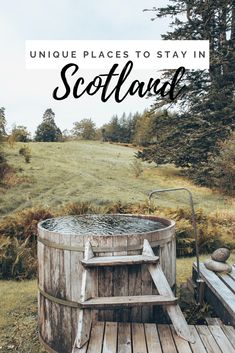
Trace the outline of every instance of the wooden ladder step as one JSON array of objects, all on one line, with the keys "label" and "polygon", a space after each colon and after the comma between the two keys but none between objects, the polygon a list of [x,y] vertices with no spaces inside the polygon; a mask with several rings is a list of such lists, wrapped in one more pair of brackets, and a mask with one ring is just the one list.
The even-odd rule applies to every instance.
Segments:
[{"label": "wooden ladder step", "polygon": [[139,264],[155,264],[159,261],[159,257],[157,256],[134,255],[133,255],[131,256],[120,256],[100,257],[93,257],[87,260],[84,259],[80,261],[84,267],[92,267],[111,266],[134,265]]},{"label": "wooden ladder step", "polygon": [[142,296],[127,296],[105,297],[100,297],[89,299],[81,303],[82,308],[94,308],[98,309],[102,308],[103,309],[107,308],[124,307],[140,306],[147,305],[169,305],[176,304],[178,299],[175,297],[166,296],[158,295],[144,295]]}]

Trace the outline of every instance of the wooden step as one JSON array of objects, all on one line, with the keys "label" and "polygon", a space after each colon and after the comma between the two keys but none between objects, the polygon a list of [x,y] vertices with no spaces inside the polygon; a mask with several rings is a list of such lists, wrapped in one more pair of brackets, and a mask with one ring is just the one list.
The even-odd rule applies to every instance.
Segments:
[{"label": "wooden step", "polygon": [[89,299],[81,303],[82,308],[91,308],[101,309],[109,308],[107,309],[118,307],[127,307],[147,305],[169,305],[176,304],[178,299],[175,297],[156,295],[144,295],[142,296],[128,296],[106,297],[100,297]]},{"label": "wooden step", "polygon": [[131,255],[133,256],[120,256],[100,257],[93,257],[88,260],[83,259],[81,262],[84,267],[92,267],[111,266],[134,265],[139,264],[154,264],[158,262],[160,257],[156,256],[135,255]]}]

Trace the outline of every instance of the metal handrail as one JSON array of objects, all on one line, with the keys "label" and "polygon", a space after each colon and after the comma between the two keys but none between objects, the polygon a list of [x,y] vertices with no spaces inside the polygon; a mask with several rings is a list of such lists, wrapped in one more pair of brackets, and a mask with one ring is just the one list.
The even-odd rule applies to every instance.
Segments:
[{"label": "metal handrail", "polygon": [[195,245],[196,254],[197,272],[197,280],[196,278],[197,286],[197,294],[196,301],[197,299],[197,304],[201,304],[200,291],[200,281],[201,283],[200,274],[200,268],[199,255],[198,236],[196,221],[195,211],[192,193],[191,192],[190,190],[184,187],[180,187],[178,188],[158,189],[151,191],[148,196],[150,201],[153,194],[157,193],[170,192],[183,190],[188,192],[189,196],[189,200],[191,208],[192,214],[192,221],[194,233]]}]

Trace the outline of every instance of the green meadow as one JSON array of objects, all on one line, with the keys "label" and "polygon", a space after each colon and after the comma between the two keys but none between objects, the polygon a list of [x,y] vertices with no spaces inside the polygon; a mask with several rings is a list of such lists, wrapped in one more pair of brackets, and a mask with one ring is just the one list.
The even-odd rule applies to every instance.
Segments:
[{"label": "green meadow", "polygon": [[[108,143],[80,141],[59,143],[27,143],[26,145],[30,148],[32,156],[30,163],[25,163],[23,157],[19,155],[19,149],[26,144],[17,143],[11,148],[6,146],[7,161],[16,169],[17,174],[12,176],[9,181],[11,187],[7,189],[0,189],[1,198],[0,211],[0,217],[16,211],[35,206],[46,207],[55,209],[65,204],[81,201],[88,201],[94,206],[101,206],[120,201],[124,203],[134,203],[145,202],[149,191],[159,188],[182,187],[189,187],[193,194],[196,207],[209,212],[214,211],[234,211],[235,207],[234,199],[226,197],[207,188],[195,186],[192,182],[181,176],[179,170],[170,165],[162,166],[146,163],[142,163],[143,173],[137,178],[131,166],[137,149]],[[164,207],[183,207],[188,205],[188,196],[184,191],[174,193],[162,194],[156,200],[157,205]]]}]

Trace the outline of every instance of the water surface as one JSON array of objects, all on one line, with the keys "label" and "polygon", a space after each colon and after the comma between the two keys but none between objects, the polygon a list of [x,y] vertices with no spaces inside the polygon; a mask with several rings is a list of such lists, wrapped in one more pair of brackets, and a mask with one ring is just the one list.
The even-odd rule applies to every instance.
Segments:
[{"label": "water surface", "polygon": [[166,226],[161,223],[156,221],[150,220],[143,218],[133,217],[125,215],[85,215],[81,216],[69,216],[59,217],[47,220],[42,223],[42,227],[48,229],[49,231],[53,231],[65,234],[72,234],[105,235],[130,234],[131,233],[142,233],[156,230],[161,229]]}]

